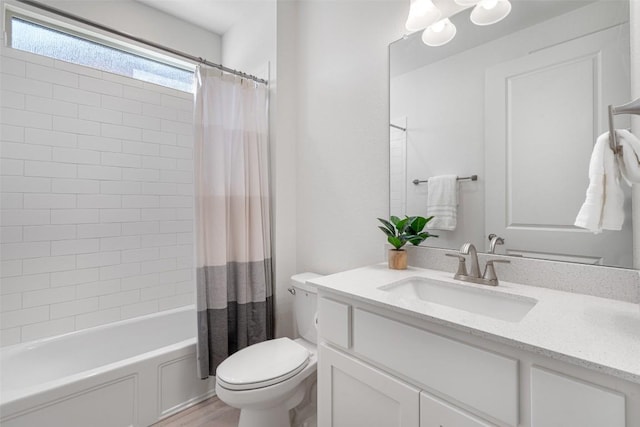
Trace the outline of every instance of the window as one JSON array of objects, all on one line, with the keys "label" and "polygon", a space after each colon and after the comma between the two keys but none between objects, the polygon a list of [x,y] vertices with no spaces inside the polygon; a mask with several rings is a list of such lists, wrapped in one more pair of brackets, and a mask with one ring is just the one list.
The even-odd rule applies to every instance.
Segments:
[{"label": "window", "polygon": [[13,48],[101,70],[164,86],[187,92],[193,92],[193,86],[194,72],[145,57],[67,32],[62,29],[34,22],[14,15],[10,20],[10,46]]}]

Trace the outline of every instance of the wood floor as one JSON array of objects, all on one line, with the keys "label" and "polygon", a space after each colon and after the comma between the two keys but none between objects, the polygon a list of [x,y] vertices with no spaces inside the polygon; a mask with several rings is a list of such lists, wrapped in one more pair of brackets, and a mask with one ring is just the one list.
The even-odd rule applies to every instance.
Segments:
[{"label": "wood floor", "polygon": [[225,404],[216,397],[211,398],[161,421],[153,425],[154,427],[237,427],[240,411]]}]

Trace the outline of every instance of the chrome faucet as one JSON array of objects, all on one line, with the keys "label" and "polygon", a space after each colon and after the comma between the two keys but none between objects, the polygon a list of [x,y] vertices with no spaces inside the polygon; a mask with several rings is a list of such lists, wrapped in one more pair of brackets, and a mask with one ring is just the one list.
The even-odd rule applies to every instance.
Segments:
[{"label": "chrome faucet", "polygon": [[489,251],[491,254],[495,253],[495,249],[497,245],[502,245],[504,244],[504,240],[502,237],[498,236],[495,234],[490,234],[489,233],[488,238],[490,242]]},{"label": "chrome faucet", "polygon": [[466,243],[462,245],[459,251],[461,255],[470,255],[471,261],[471,270],[468,276],[475,278],[480,278],[479,263],[477,255],[477,251],[475,247],[472,243]]},{"label": "chrome faucet", "polygon": [[[453,278],[455,279],[480,284],[493,286],[497,286],[499,282],[494,267],[494,263],[510,263],[510,260],[496,259],[488,260],[486,263],[483,275],[481,277],[480,274],[479,264],[476,247],[470,243],[466,243],[462,245],[458,254],[445,254],[448,256],[457,257],[459,261],[458,269]],[[471,271],[467,274],[466,265],[466,259],[463,255],[470,255],[471,263]]]}]

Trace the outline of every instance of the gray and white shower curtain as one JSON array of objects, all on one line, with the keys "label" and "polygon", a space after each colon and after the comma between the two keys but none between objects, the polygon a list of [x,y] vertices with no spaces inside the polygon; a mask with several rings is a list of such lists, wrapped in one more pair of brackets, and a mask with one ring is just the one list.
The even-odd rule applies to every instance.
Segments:
[{"label": "gray and white shower curtain", "polygon": [[197,283],[198,365],[201,379],[215,374],[216,368],[226,357],[238,350],[252,344],[273,338],[274,330],[271,253],[267,107],[267,87],[202,65],[196,70],[195,125],[194,157],[195,161],[195,227]]}]

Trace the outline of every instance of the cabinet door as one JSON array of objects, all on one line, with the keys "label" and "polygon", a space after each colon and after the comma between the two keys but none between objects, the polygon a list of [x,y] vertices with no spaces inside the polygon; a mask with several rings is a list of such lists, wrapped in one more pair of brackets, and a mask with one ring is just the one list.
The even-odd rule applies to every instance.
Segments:
[{"label": "cabinet door", "polygon": [[321,344],[319,348],[318,381],[318,427],[352,427],[356,426],[379,427],[419,427],[419,390],[364,363]]},{"label": "cabinet door", "polygon": [[420,427],[491,427],[493,425],[467,413],[467,412],[437,398],[425,392],[421,392],[420,399]]},{"label": "cabinet door", "polygon": [[594,384],[536,367],[532,367],[531,372],[531,427],[622,427],[626,426],[625,417],[625,396],[615,391],[609,390]]},{"label": "cabinet door", "polygon": [[[422,385],[452,399],[498,420],[509,426],[517,427],[519,418],[518,393],[519,381],[517,360],[460,342],[445,336],[440,335],[357,308],[354,310],[353,343],[354,352],[392,371],[402,375],[418,385]],[[488,384],[492,389],[487,392]]]}]

